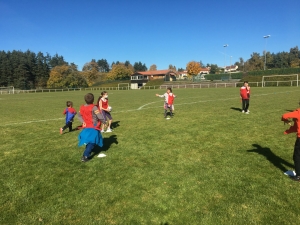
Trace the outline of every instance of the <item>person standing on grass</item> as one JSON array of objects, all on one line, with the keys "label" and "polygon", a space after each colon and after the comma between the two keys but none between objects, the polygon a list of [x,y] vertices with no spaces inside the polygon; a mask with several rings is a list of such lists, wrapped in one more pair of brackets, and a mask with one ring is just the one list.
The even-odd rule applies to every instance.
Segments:
[{"label": "person standing on grass", "polygon": [[69,132],[73,131],[72,130],[72,123],[75,116],[77,112],[76,111],[73,107],[73,102],[71,101],[67,101],[66,104],[67,108],[63,111],[63,114],[66,115],[66,119],[65,117],[66,123],[64,127],[60,128],[60,134],[63,134],[63,131],[68,128],[69,128]]},{"label": "person standing on grass", "polygon": [[94,95],[91,93],[87,93],[84,97],[86,104],[81,106],[79,112],[78,117],[82,125],[83,130],[81,132],[78,137],[79,141],[78,147],[79,146],[85,145],[86,146],[85,150],[81,159],[82,162],[87,162],[91,158],[89,158],[92,151],[97,144],[100,147],[104,146],[103,145],[103,141],[102,136],[100,132],[100,125],[105,121],[97,106],[93,104],[94,100]]},{"label": "person standing on grass", "polygon": [[99,108],[103,115],[105,121],[102,125],[101,130],[101,132],[104,132],[105,126],[107,123],[107,117],[108,119],[108,123],[107,127],[106,132],[112,132],[111,125],[112,121],[112,117],[110,113],[111,109],[111,108],[108,103],[108,93],[106,91],[102,91],[104,92],[101,92],[101,95],[98,100],[97,104]]},{"label": "person standing on grass", "polygon": [[[293,160],[294,162],[296,176],[290,176],[291,179],[295,181],[300,181],[300,108],[299,108],[295,110],[295,111],[283,114],[281,120],[285,123],[283,124],[287,124],[291,125],[291,127],[283,133],[286,134],[292,133],[296,132],[297,134],[296,140],[294,146]],[[291,118],[294,122],[294,124],[292,125],[290,120]],[[300,106],[300,101],[299,104]]]},{"label": "person standing on grass", "polygon": [[250,96],[250,87],[248,83],[248,81],[244,81],[244,85],[240,88],[240,95],[242,102],[242,113],[244,113],[249,114],[250,111],[248,110],[249,106]]},{"label": "person standing on grass", "polygon": [[163,98],[163,97],[165,98],[164,103],[164,107],[165,111],[164,114],[164,118],[167,118],[167,112],[169,108],[170,112],[170,116],[173,117],[174,105],[173,106],[174,99],[176,96],[172,93],[172,89],[171,88],[167,88],[167,92],[166,93],[162,95],[156,94],[156,96]]}]

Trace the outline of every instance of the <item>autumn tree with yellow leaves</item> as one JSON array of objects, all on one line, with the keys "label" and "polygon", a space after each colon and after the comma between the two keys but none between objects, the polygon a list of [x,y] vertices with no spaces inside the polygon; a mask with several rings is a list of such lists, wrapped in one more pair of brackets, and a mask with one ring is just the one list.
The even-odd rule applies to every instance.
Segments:
[{"label": "autumn tree with yellow leaves", "polygon": [[186,67],[188,76],[190,77],[195,76],[200,73],[201,67],[200,63],[195,61],[192,61],[188,63]]},{"label": "autumn tree with yellow leaves", "polygon": [[129,79],[133,72],[131,68],[126,66],[124,63],[120,63],[118,64],[114,64],[112,68],[107,77],[110,80],[116,80]]},{"label": "autumn tree with yellow leaves", "polygon": [[53,88],[80,87],[86,87],[87,83],[85,79],[77,69],[77,67],[75,64],[67,65],[65,64],[60,66],[56,66],[50,71],[50,75],[49,78],[47,82],[47,87],[49,88]]}]

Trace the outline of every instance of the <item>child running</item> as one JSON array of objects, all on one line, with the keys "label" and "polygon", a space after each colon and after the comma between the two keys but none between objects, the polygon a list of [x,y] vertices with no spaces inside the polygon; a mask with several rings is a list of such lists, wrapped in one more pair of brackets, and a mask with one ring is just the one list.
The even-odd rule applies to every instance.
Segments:
[{"label": "child running", "polygon": [[104,132],[105,126],[107,123],[107,117],[108,119],[108,123],[107,127],[106,132],[112,132],[111,125],[112,121],[112,117],[110,113],[111,109],[111,108],[108,103],[108,93],[106,91],[102,91],[104,92],[101,92],[101,96],[99,97],[98,102],[97,104],[100,110],[101,111],[105,121],[102,125],[101,130],[101,132]]},{"label": "child running", "polygon": [[73,131],[72,130],[72,123],[75,116],[77,112],[76,111],[73,107],[73,102],[71,101],[67,101],[66,104],[67,108],[63,111],[63,114],[66,115],[66,123],[64,127],[60,128],[60,134],[63,134],[63,131],[68,128],[69,128],[69,132]]},{"label": "child running", "polygon": [[174,99],[176,96],[172,93],[172,89],[171,88],[167,88],[167,92],[166,93],[162,95],[156,94],[156,96],[163,98],[163,97],[165,98],[164,103],[164,107],[165,111],[164,114],[164,118],[167,118],[167,112],[169,108],[170,112],[170,116],[173,117],[174,105],[173,106]]},{"label": "child running", "polygon": [[103,146],[103,141],[101,133],[99,131],[101,122],[104,123],[104,119],[97,106],[93,104],[94,100],[94,95],[91,93],[87,93],[84,97],[86,104],[81,106],[79,112],[78,117],[82,125],[83,130],[81,132],[78,137],[79,141],[78,147],[79,146],[86,145],[85,152],[84,150],[83,155],[81,159],[82,162],[86,162],[90,160],[90,155],[95,146],[97,145],[101,147]]}]

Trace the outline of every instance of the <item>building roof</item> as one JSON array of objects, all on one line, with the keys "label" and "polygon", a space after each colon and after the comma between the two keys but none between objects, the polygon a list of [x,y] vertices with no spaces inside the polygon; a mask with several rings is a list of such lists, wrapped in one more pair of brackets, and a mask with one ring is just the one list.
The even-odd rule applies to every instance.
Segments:
[{"label": "building roof", "polygon": [[169,70],[164,70],[148,71],[136,72],[130,76],[137,75],[151,76],[156,75],[164,75],[168,73],[173,74],[171,75],[175,75],[176,74],[172,71],[174,70],[171,70],[167,69]]}]

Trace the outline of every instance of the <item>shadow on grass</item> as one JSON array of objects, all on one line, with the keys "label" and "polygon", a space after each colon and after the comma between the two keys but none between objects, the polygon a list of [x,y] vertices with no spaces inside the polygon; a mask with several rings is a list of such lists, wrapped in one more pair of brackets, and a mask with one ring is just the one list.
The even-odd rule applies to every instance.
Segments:
[{"label": "shadow on grass", "polygon": [[116,135],[111,135],[111,136],[107,138],[103,138],[103,147],[96,146],[93,150],[93,154],[89,157],[92,158],[96,155],[97,155],[101,152],[105,151],[105,152],[109,150],[110,146],[113,144],[118,144],[117,137]]},{"label": "shadow on grass", "polygon": [[294,110],[289,110],[287,109],[284,111],[291,112],[296,111]]},{"label": "shadow on grass", "polygon": [[259,154],[264,156],[267,160],[269,160],[272,164],[283,172],[287,172],[285,171],[289,170],[284,167],[287,166],[293,168],[294,166],[294,165],[281,158],[273,153],[270,148],[264,148],[257,144],[253,144],[252,146],[256,148],[255,149],[247,150],[249,152],[255,152]]},{"label": "shadow on grass", "polygon": [[120,121],[114,121],[113,123],[112,121],[111,128],[112,129],[114,129],[120,126],[120,124],[119,126]]},{"label": "shadow on grass", "polygon": [[232,107],[230,109],[242,112],[242,109],[238,108]]}]

